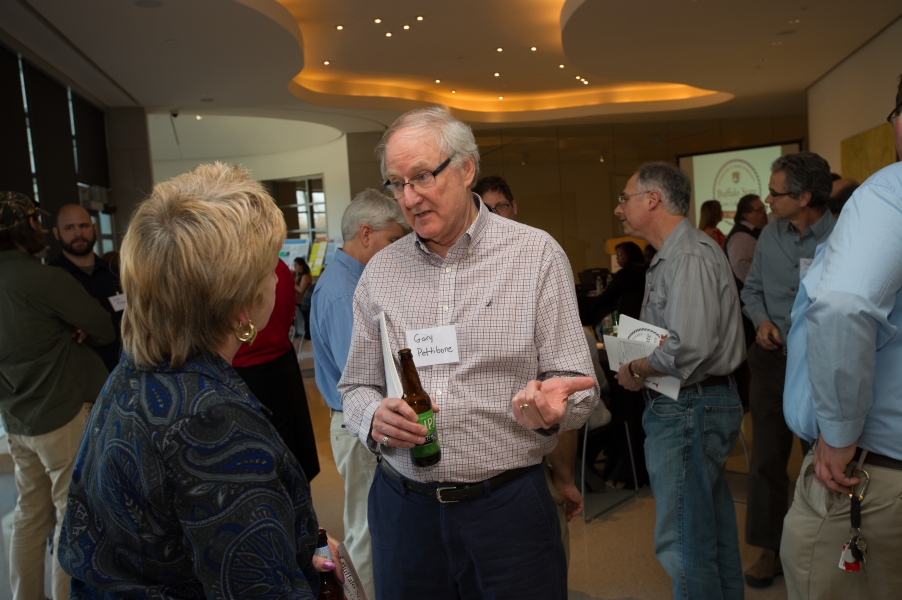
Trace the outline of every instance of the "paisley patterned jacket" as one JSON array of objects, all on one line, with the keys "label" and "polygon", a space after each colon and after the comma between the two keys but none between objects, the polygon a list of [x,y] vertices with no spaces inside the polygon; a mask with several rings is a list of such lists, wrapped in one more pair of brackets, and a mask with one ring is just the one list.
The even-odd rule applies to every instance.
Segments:
[{"label": "paisley patterned jacket", "polygon": [[91,413],[79,450],[60,538],[59,561],[72,578],[71,598],[316,598],[319,580],[311,562],[317,539],[317,523],[305,475],[264,414],[265,410],[233,369],[220,356],[197,356],[177,370],[165,365],[148,369],[138,367],[125,356],[108,379]]}]

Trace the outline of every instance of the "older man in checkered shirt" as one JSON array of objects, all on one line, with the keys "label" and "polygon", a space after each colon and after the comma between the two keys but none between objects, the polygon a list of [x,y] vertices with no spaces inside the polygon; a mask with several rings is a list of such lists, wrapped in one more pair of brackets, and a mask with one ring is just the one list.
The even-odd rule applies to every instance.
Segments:
[{"label": "older man in checkered shirt", "polygon": [[[478,150],[470,128],[437,106],[405,113],[385,133],[379,147],[386,192],[396,197],[414,232],[376,255],[363,273],[354,297],[354,330],[347,365],[339,385],[347,428],[381,456],[368,501],[377,597],[386,598],[532,597],[564,600],[568,594],[566,564],[556,512],[539,463],[556,446],[555,432],[580,428],[600,398],[578,314],[570,265],[561,247],[546,233],[492,214],[470,190],[478,171]],[[423,387],[434,399],[442,460],[429,468],[414,465],[410,449],[425,442],[425,428],[402,399],[387,398],[378,315],[384,311],[393,355],[424,330],[441,328],[451,357],[418,366]]]}]

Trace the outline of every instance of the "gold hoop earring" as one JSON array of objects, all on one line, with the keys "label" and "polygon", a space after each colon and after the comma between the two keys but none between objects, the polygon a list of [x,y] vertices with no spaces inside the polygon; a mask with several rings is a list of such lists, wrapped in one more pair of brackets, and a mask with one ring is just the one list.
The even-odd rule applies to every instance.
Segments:
[{"label": "gold hoop earring", "polygon": [[243,326],[239,321],[239,325],[235,328],[235,335],[239,342],[244,343],[251,347],[257,335],[257,329],[249,319],[246,332],[243,328]]}]

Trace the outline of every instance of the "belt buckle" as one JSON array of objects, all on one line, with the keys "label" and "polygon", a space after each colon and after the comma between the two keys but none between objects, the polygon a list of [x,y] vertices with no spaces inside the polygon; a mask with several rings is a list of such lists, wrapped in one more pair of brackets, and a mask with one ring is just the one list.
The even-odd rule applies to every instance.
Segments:
[{"label": "belt buckle", "polygon": [[447,503],[455,503],[459,500],[446,500],[442,498],[441,492],[444,490],[455,490],[458,488],[455,486],[448,487],[436,487],[436,497],[439,502],[444,504]]}]

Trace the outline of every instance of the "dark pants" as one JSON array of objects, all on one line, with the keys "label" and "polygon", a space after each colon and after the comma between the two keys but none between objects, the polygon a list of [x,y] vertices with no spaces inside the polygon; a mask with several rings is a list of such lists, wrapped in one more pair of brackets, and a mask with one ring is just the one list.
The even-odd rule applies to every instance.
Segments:
[{"label": "dark pants", "polygon": [[271,413],[270,420],[290,451],[294,454],[303,470],[309,483],[320,471],[316,444],[304,386],[296,355],[293,348],[283,355],[266,363],[236,369],[252,393]]},{"label": "dark pants", "polygon": [[517,599],[567,600],[567,567],[556,510],[540,465],[484,496],[456,503],[440,504],[438,500],[410,492],[388,477],[379,464],[369,494],[368,515],[372,544],[376,594],[379,600],[411,599],[448,600],[469,599],[478,600]]},{"label": "dark pants", "polygon": [[775,551],[779,550],[783,527],[783,521],[789,507],[789,482],[787,467],[792,445],[793,434],[786,424],[783,409],[783,392],[786,373],[786,358],[782,349],[768,351],[755,342],[748,350],[748,363],[751,373],[750,400],[753,434],[746,527],[746,540],[748,544]]}]

